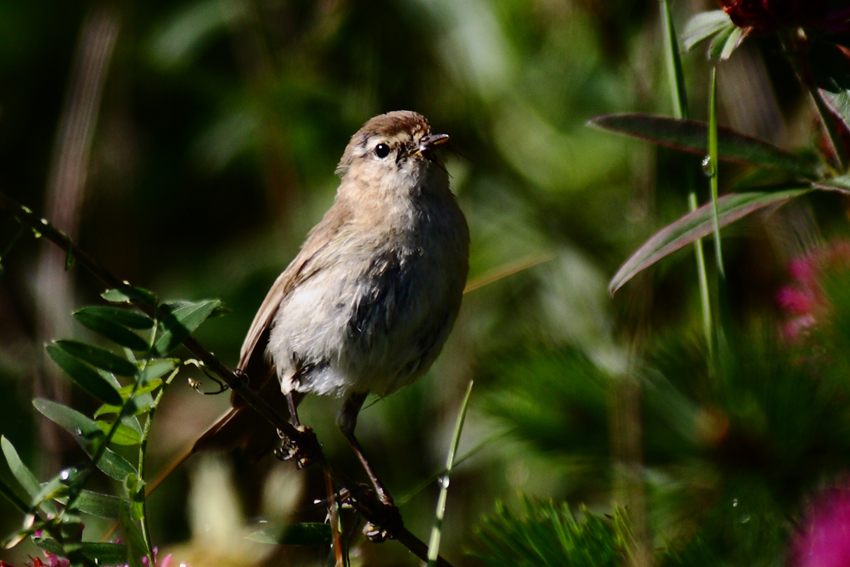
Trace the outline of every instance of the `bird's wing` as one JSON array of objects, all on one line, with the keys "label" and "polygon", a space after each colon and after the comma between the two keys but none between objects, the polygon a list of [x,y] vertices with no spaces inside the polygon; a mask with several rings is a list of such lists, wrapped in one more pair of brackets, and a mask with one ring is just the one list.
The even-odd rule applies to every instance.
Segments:
[{"label": "bird's wing", "polygon": [[312,260],[333,240],[350,217],[350,210],[346,207],[332,207],[319,224],[311,230],[300,252],[274,283],[260,307],[250,327],[242,346],[237,369],[247,372],[248,367],[254,365],[257,358],[263,359],[265,347],[276,313],[288,294],[298,285],[311,277],[322,267]]}]

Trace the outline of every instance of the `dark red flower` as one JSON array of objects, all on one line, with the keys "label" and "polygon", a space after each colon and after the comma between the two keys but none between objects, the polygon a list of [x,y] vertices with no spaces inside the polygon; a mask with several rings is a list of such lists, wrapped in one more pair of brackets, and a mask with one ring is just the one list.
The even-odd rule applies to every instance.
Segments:
[{"label": "dark red flower", "polygon": [[835,17],[846,10],[838,10],[830,11],[829,0],[719,0],[724,11],[728,14],[735,25],[754,33],[768,33],[783,27],[794,27],[814,25],[824,25],[827,21],[835,23]]}]

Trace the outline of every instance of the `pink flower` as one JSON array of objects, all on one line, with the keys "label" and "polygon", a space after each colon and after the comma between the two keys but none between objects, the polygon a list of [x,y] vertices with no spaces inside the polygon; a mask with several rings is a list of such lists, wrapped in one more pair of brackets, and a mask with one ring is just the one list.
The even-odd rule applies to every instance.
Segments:
[{"label": "pink flower", "polygon": [[812,501],[806,514],[802,530],[794,538],[791,549],[792,555],[791,564],[797,567],[845,567],[850,564],[850,486],[845,486],[826,490]]},{"label": "pink flower", "polygon": [[791,277],[791,282],[779,290],[776,295],[777,304],[788,314],[784,327],[785,335],[790,339],[795,339],[817,324],[826,322],[829,318],[832,308],[822,286],[825,277],[850,269],[850,241],[838,241],[827,246],[812,250],[803,256],[793,259],[789,264],[788,272]]}]

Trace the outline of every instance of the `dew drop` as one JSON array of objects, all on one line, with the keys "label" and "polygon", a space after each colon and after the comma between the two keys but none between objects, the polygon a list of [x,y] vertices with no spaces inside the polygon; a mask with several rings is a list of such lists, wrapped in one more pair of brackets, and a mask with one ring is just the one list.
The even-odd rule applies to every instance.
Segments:
[{"label": "dew drop", "polygon": [[737,507],[738,505],[738,500],[736,497],[732,502],[733,507]]},{"label": "dew drop", "polygon": [[704,174],[709,177],[713,176],[715,173],[715,169],[710,157],[711,156],[706,156],[702,161],[701,165]]}]

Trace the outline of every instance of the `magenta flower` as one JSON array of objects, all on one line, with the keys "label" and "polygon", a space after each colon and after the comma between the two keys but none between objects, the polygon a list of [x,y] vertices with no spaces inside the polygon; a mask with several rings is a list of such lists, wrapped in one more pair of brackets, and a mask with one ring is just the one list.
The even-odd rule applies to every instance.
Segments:
[{"label": "magenta flower", "polygon": [[822,287],[823,278],[836,272],[850,269],[850,241],[838,241],[827,246],[813,250],[803,256],[793,259],[789,265],[790,283],[779,290],[776,296],[777,303],[788,315],[783,329],[788,339],[797,339],[805,332],[819,323],[825,323],[829,318],[832,309]]},{"label": "magenta flower", "polygon": [[792,557],[791,565],[795,567],[845,567],[850,564],[850,486],[844,486],[826,490],[812,501],[805,516],[802,530],[794,538],[791,549]]}]

